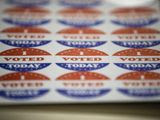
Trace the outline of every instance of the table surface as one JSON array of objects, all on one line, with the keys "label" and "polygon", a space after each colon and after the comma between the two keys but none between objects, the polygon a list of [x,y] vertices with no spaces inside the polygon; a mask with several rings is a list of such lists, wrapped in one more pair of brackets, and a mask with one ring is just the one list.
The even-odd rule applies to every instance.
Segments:
[{"label": "table surface", "polygon": [[119,119],[128,120],[160,120],[160,104],[158,103],[129,103],[125,104],[115,103],[112,103],[108,104],[78,104],[76,105],[72,104],[54,105],[24,105],[4,106],[0,106],[0,120],[37,120],[35,119],[42,120],[80,120],[84,119],[101,120],[121,120]]}]

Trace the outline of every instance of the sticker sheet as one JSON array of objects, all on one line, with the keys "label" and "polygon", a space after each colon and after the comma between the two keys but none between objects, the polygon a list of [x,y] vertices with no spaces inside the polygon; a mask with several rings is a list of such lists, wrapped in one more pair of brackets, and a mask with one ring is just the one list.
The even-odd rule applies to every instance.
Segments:
[{"label": "sticker sheet", "polygon": [[135,102],[156,101],[160,101],[160,12],[158,4],[148,6],[134,7],[127,7],[115,6],[103,0],[1,0],[0,3],[0,104],[21,104],[54,103],[79,103],[124,102]]}]

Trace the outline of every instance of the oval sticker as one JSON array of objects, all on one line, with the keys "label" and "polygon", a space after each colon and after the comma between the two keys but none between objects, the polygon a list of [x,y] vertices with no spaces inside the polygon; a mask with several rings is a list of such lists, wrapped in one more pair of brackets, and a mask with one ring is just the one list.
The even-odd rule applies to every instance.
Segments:
[{"label": "oval sticker", "polygon": [[[160,61],[159,55],[160,57],[160,51],[156,50],[148,49],[130,49],[126,50],[123,50],[114,54],[114,56],[119,56],[122,61],[126,63],[115,63],[115,65],[117,65],[119,67],[130,70],[143,71],[155,70],[160,68],[160,63],[156,62],[159,61]],[[142,63],[143,62],[145,63]]]},{"label": "oval sticker", "polygon": [[[69,70],[82,71],[88,71],[100,69],[108,65],[108,63],[99,62],[101,61],[101,57],[108,56],[107,54],[101,51],[92,49],[84,49],[80,48],[82,49],[71,49],[65,50],[55,55],[61,57],[67,62],[63,63],[56,63],[57,65],[61,67]],[[72,63],[74,62],[69,63],[68,61],[71,60],[76,61],[78,62]],[[80,63],[79,60],[82,61],[86,61],[86,63]],[[89,63],[90,59],[93,59],[90,61],[94,61],[96,62]],[[98,60],[98,64],[97,62]]]},{"label": "oval sticker", "polygon": [[156,46],[160,44],[160,41],[158,40],[157,39],[157,35],[159,35],[160,33],[160,31],[154,29],[148,28],[121,28],[123,29],[119,29],[113,32],[112,33],[112,34],[117,36],[119,40],[114,40],[113,43],[120,46],[124,47],[135,48],[143,48],[152,47]]},{"label": "oval sticker", "polygon": [[85,27],[96,26],[103,23],[104,21],[105,20],[101,19],[101,14],[103,13],[95,9],[91,8],[82,8],[84,9],[78,8],[68,8],[63,10],[62,10],[58,12],[61,16],[61,18],[57,21],[60,23],[64,25],[66,25],[76,27]]},{"label": "oval sticker", "polygon": [[4,17],[3,20],[4,22],[15,25],[24,26],[29,26],[42,25],[50,22],[52,20],[48,17],[47,19],[47,15],[51,14],[49,13],[51,12],[43,8],[37,7],[15,7],[13,8],[9,8],[5,10],[4,11],[4,12],[6,15],[5,19]]},{"label": "oval sticker", "polygon": [[111,22],[117,25],[119,25],[127,27],[143,27],[149,25],[151,25],[159,21],[159,18],[156,16],[154,15],[158,12],[155,9],[147,7],[127,7],[123,8],[120,8],[114,9],[111,13],[115,18],[111,20]]}]

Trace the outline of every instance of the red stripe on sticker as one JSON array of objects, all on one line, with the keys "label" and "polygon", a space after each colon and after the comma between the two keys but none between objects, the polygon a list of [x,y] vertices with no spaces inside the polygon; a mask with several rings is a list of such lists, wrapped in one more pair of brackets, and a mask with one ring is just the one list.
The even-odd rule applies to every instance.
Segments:
[{"label": "red stripe on sticker", "polygon": [[47,30],[42,28],[36,27],[10,27],[12,28],[8,28],[1,31],[1,33],[11,33],[9,34],[16,33],[26,33],[24,34],[29,33],[35,33],[40,34],[47,33],[51,33]]},{"label": "red stripe on sticker", "polygon": [[61,14],[65,14],[63,15],[70,14],[91,14],[98,15],[102,13],[102,12],[99,11],[95,9],[89,8],[82,8],[84,9],[78,8],[68,8],[63,10],[62,10],[57,13]]},{"label": "red stripe on sticker", "polygon": [[2,52],[1,51],[0,56],[40,56],[51,55],[51,54],[43,50],[32,48],[13,48],[15,49],[10,49]]},{"label": "red stripe on sticker", "polygon": [[160,34],[160,31],[154,29],[148,28],[124,28],[117,30],[111,33],[114,34],[119,34],[117,35],[122,34],[147,34],[145,35],[152,34]]},{"label": "red stripe on sticker", "polygon": [[66,28],[68,29],[64,29],[58,32],[58,34],[80,34],[78,35],[85,34],[90,34],[94,35],[97,34],[95,35],[99,34],[103,34],[101,35],[105,34],[105,33],[101,31],[96,29],[86,28]]},{"label": "red stripe on sticker", "polygon": [[93,72],[74,72],[72,73],[68,73],[61,76],[56,79],[58,80],[109,80],[109,78],[101,74]]},{"label": "red stripe on sticker", "polygon": [[82,49],[71,49],[65,50],[61,52],[60,52],[57,54],[55,55],[62,56],[109,56],[107,54],[101,51],[93,49],[86,49],[80,48]]},{"label": "red stripe on sticker", "polygon": [[128,50],[123,50],[114,54],[114,56],[160,56],[160,51],[156,50],[148,49],[126,49]]},{"label": "red stripe on sticker", "polygon": [[49,78],[43,75],[38,73],[28,72],[19,72],[17,73],[11,73],[1,76],[0,77],[0,81],[10,81],[25,80],[35,80],[33,81],[38,80],[51,80]]},{"label": "red stripe on sticker", "polygon": [[123,8],[118,8],[110,12],[113,14],[127,14],[135,12],[138,14],[145,13],[143,14],[147,13],[147,14],[151,13],[151,14],[155,12],[156,12],[156,10],[152,8],[146,7],[127,7]]},{"label": "red stripe on sticker", "polygon": [[28,13],[32,13],[30,14],[34,13],[37,14],[35,13],[42,14],[47,14],[51,12],[43,8],[37,7],[14,7],[12,8],[11,8],[4,10],[4,13],[22,13],[20,14]]},{"label": "red stripe on sticker", "polygon": [[131,73],[126,73],[118,77],[117,76],[117,80],[160,80],[160,73],[150,72],[129,72]]}]

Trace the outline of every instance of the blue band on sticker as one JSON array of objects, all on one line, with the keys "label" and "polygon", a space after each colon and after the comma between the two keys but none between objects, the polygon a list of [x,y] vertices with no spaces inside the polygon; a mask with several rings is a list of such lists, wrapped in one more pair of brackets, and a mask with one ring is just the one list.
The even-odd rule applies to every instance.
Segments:
[{"label": "blue band on sticker", "polygon": [[156,97],[160,96],[160,89],[152,88],[154,89],[149,88],[147,89],[118,89],[118,91],[128,96],[137,97],[143,97],[147,98],[148,96],[148,98],[152,97]]},{"label": "blue band on sticker", "polygon": [[133,48],[142,48],[153,47],[159,45],[160,45],[160,41],[113,41],[114,44],[124,47]]},{"label": "blue band on sticker", "polygon": [[33,20],[25,21],[17,20],[17,21],[10,19],[4,18],[3,21],[10,24],[21,26],[33,26],[46,24],[50,22],[52,20],[41,20],[35,21],[36,20],[31,21]]},{"label": "blue band on sticker", "polygon": [[60,40],[56,42],[61,43],[59,44],[63,45],[70,47],[81,48],[86,48],[97,47],[102,45],[106,43],[106,41],[66,41]]},{"label": "blue band on sticker", "polygon": [[19,47],[27,48],[32,47],[36,47],[40,46],[45,45],[51,42],[50,40],[0,40],[1,43],[2,41],[2,43],[10,46]]},{"label": "blue band on sticker", "polygon": [[105,67],[110,63],[56,63],[57,65],[61,67],[69,70],[82,71],[86,71],[97,70]]},{"label": "blue band on sticker", "polygon": [[32,99],[42,96],[50,91],[47,89],[43,89],[45,90],[0,90],[0,97],[1,97],[12,100],[23,100]]},{"label": "blue band on sticker", "polygon": [[22,5],[20,6],[25,6],[29,7],[27,6],[31,7],[29,6],[41,5],[45,5],[49,4],[50,0],[31,0],[33,1],[29,0],[31,1],[25,0],[7,0],[7,3],[11,4]]},{"label": "blue band on sticker", "polygon": [[124,69],[138,71],[147,71],[160,69],[160,63],[115,63],[115,66],[116,64],[119,68],[120,67]]},{"label": "blue band on sticker", "polygon": [[86,7],[90,7],[97,6],[101,4],[101,1],[99,0],[94,1],[96,0],[92,1],[94,2],[88,3],[87,2],[87,1],[83,3],[84,2],[78,3],[70,2],[67,0],[60,0],[59,2],[61,5],[75,7],[82,8]]},{"label": "blue band on sticker", "polygon": [[48,67],[51,63],[0,63],[0,67],[7,70],[15,71],[22,72],[26,72],[38,70]]},{"label": "blue band on sticker", "polygon": [[151,25],[159,21],[159,19],[157,18],[153,19],[150,19],[142,21],[141,20],[133,23],[134,22],[129,23],[131,22],[123,22],[116,20],[112,20],[111,22],[117,25],[121,25],[127,27],[143,27],[149,25]]},{"label": "blue band on sticker", "polygon": [[99,97],[104,95],[108,93],[109,91],[110,93],[110,89],[98,89],[100,90],[96,89],[90,90],[92,89],[81,90],[77,89],[79,90],[75,90],[71,89],[73,90],[61,89],[57,89],[57,92],[65,96],[73,98],[82,99],[86,99]]},{"label": "blue band on sticker", "polygon": [[62,24],[71,26],[76,27],[89,27],[98,25],[103,23],[105,21],[99,21],[91,22],[87,22],[83,21],[85,22],[81,21],[83,22],[80,21],[76,23],[73,23],[72,21],[58,20],[58,22]]}]

